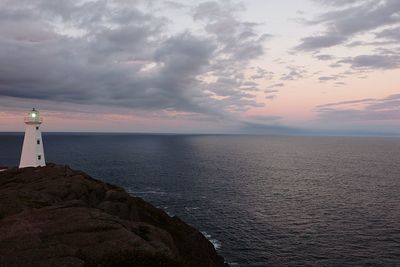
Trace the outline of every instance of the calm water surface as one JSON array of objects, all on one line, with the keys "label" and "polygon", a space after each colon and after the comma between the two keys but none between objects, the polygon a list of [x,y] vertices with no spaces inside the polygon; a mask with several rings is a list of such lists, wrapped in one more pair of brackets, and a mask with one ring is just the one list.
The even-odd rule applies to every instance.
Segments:
[{"label": "calm water surface", "polygon": [[[80,169],[99,179],[122,186],[128,191],[143,198],[173,215],[177,215],[206,234],[230,264],[236,266],[400,266],[400,139],[333,137],[279,137],[255,136],[133,135],[60,134],[48,134],[43,136],[47,162],[67,164],[76,169]],[[0,139],[0,165],[17,165],[24,136],[15,134],[1,134]]]}]

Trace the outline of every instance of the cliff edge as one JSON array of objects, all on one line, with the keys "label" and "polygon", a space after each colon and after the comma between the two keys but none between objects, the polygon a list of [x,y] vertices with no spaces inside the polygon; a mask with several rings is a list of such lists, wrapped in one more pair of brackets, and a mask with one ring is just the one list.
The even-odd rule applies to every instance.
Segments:
[{"label": "cliff edge", "polygon": [[45,167],[19,169],[15,168],[0,172],[0,266],[95,266],[100,267],[115,266],[227,266],[222,257],[217,254],[212,244],[198,231],[176,217],[170,217],[163,211],[136,197],[131,196],[119,187],[93,179],[83,172],[70,169],[69,167],[51,164]]}]

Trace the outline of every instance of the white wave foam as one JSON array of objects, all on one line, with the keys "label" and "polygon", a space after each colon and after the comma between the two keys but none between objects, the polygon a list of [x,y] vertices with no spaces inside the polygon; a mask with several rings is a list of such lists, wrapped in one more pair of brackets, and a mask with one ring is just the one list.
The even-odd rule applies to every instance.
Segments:
[{"label": "white wave foam", "polygon": [[199,207],[185,207],[185,210],[188,211],[197,210],[201,208]]},{"label": "white wave foam", "polygon": [[212,238],[212,236],[206,232],[204,231],[200,232],[211,242],[216,250],[218,250],[221,246],[221,242],[219,240]]},{"label": "white wave foam", "polygon": [[140,191],[128,190],[128,193],[133,195],[137,194],[135,195],[144,195],[151,194],[162,195],[166,195],[167,193],[163,191],[153,190]]},{"label": "white wave foam", "polygon": [[174,217],[175,215],[167,210],[163,210],[171,217]]},{"label": "white wave foam", "polygon": [[167,213],[168,216],[173,217],[176,215],[174,214],[169,211],[168,210],[169,207],[167,206],[155,206],[160,209],[161,209],[166,213]]}]

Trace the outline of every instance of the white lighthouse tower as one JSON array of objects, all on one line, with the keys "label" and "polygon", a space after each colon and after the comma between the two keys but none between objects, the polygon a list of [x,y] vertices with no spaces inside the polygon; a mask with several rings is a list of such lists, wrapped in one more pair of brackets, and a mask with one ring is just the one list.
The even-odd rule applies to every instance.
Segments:
[{"label": "white lighthouse tower", "polygon": [[42,138],[41,131],[40,127],[42,123],[42,119],[39,112],[33,108],[24,119],[26,126],[24,139],[23,146],[19,168],[30,167],[45,166],[45,159]]}]

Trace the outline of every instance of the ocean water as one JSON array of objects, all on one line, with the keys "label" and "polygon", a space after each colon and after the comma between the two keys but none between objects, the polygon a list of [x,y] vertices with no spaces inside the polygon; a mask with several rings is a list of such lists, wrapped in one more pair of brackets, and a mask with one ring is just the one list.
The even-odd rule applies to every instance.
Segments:
[{"label": "ocean water", "polygon": [[[48,162],[67,164],[74,168],[83,170],[96,178],[115,184],[165,210],[170,215],[177,215],[203,232],[232,266],[400,266],[400,139],[339,137],[228,136],[220,135],[169,135],[81,134],[44,134],[45,156]],[[23,136],[18,134],[0,134],[0,165],[18,165]]]}]

